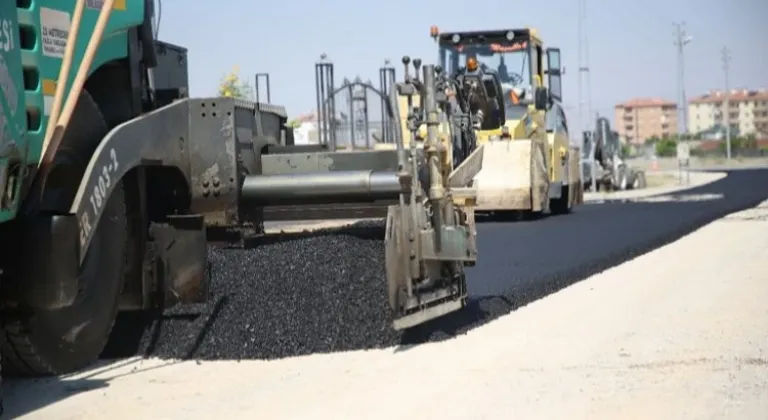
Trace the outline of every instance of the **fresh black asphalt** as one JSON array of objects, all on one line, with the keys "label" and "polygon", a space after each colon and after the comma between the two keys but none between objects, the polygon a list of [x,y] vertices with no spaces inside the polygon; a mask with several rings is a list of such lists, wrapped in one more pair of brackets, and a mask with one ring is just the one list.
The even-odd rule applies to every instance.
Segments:
[{"label": "fresh black asphalt", "polygon": [[[383,255],[383,228],[378,224],[331,230],[307,235],[290,235],[268,240],[251,249],[211,249],[209,253],[213,270],[213,295],[210,303],[190,308],[174,308],[144,329],[137,329],[137,316],[123,315],[105,352],[105,358],[138,354],[166,358],[211,359],[271,359],[314,353],[373,348],[440,340],[460,334],[599,272],[673,241],[726,214],[754,206],[768,198],[768,170],[739,170],[712,184],[673,194],[679,201],[652,203],[610,203],[583,205],[571,214],[521,222],[487,222],[478,225],[479,262],[468,270],[470,302],[466,309],[402,333],[391,330],[391,316],[386,300]],[[702,196],[709,199],[685,201],[690,196]]]}]

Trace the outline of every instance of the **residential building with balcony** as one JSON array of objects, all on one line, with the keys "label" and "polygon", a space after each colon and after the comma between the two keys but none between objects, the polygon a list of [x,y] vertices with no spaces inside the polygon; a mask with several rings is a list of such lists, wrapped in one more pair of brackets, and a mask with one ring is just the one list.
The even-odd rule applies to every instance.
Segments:
[{"label": "residential building with balcony", "polygon": [[651,137],[665,137],[676,133],[678,125],[677,116],[677,105],[673,102],[658,98],[635,98],[615,106],[614,125],[621,138],[632,144],[642,144]]},{"label": "residential building with balcony", "polygon": [[[741,89],[730,90],[728,112],[728,121],[732,131],[744,135],[754,134],[759,135],[768,135],[768,90],[764,89],[753,90]],[[695,134],[707,131],[719,127],[724,127],[726,123],[725,112],[725,105],[726,95],[724,91],[711,91],[704,95],[691,99],[688,107],[690,132]]]}]

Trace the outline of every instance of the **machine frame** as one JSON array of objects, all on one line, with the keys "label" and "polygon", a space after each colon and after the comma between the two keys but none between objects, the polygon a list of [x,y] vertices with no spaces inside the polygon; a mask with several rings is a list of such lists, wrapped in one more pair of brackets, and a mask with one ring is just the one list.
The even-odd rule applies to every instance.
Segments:
[{"label": "machine frame", "polygon": [[[0,282],[3,323],[0,345],[7,370],[26,375],[61,374],[82,368],[94,360],[102,350],[119,310],[157,310],[171,305],[206,301],[208,293],[206,244],[217,230],[235,231],[239,246],[249,236],[262,234],[265,207],[285,205],[388,201],[385,255],[389,295],[397,329],[409,328],[464,307],[466,300],[465,268],[477,259],[473,211],[473,189],[455,189],[456,179],[472,179],[471,167],[454,176],[442,158],[434,128],[439,111],[434,66],[425,66],[422,81],[406,80],[388,92],[387,113],[398,125],[393,132],[394,150],[348,153],[292,145],[287,129],[284,107],[229,98],[188,98],[187,50],[155,39],[152,0],[105,0],[101,2],[39,0],[1,9],[10,16],[8,32],[27,36],[26,42],[8,43],[1,53],[27,113],[27,127],[6,96],[2,103],[4,120],[14,122],[12,136],[3,135],[5,149],[15,153],[4,155],[3,191],[18,191],[5,201],[6,221],[0,224],[0,235],[9,252],[0,254]],[[426,107],[410,111],[414,121],[429,127],[423,149],[406,148],[398,116],[398,95],[419,95]]]},{"label": "machine frame", "polygon": [[450,68],[457,64],[447,64],[450,58],[450,50],[460,49],[467,45],[488,47],[502,54],[505,49],[526,52],[531,89],[530,95],[522,105],[527,108],[521,117],[509,116],[503,127],[493,130],[479,130],[478,135],[478,144],[483,145],[483,169],[472,183],[478,190],[478,200],[476,211],[499,213],[513,212],[554,213],[568,213],[576,205],[583,201],[579,164],[580,158],[578,148],[570,145],[566,124],[557,125],[552,122],[561,110],[562,92],[560,50],[556,48],[544,48],[544,44],[536,30],[528,28],[455,32],[441,32],[433,26],[429,32],[440,48],[440,61]]}]

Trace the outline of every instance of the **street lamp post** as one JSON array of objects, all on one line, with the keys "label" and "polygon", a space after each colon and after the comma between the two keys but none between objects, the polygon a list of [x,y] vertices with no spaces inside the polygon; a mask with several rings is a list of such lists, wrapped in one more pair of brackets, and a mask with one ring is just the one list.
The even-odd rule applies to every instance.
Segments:
[{"label": "street lamp post", "polygon": [[725,84],[724,117],[725,125],[727,160],[730,161],[732,152],[731,147],[731,133],[730,110],[729,72],[730,52],[727,47],[724,47],[722,51],[722,55]]}]

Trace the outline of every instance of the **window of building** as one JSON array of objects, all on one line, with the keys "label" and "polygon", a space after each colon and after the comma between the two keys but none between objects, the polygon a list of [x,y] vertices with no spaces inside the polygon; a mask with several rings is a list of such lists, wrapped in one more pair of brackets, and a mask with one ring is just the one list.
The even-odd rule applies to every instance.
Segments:
[{"label": "window of building", "polygon": [[558,122],[561,126],[563,130],[566,134],[566,136],[568,132],[567,119],[563,109],[561,106],[558,106],[557,113],[558,117]]}]

